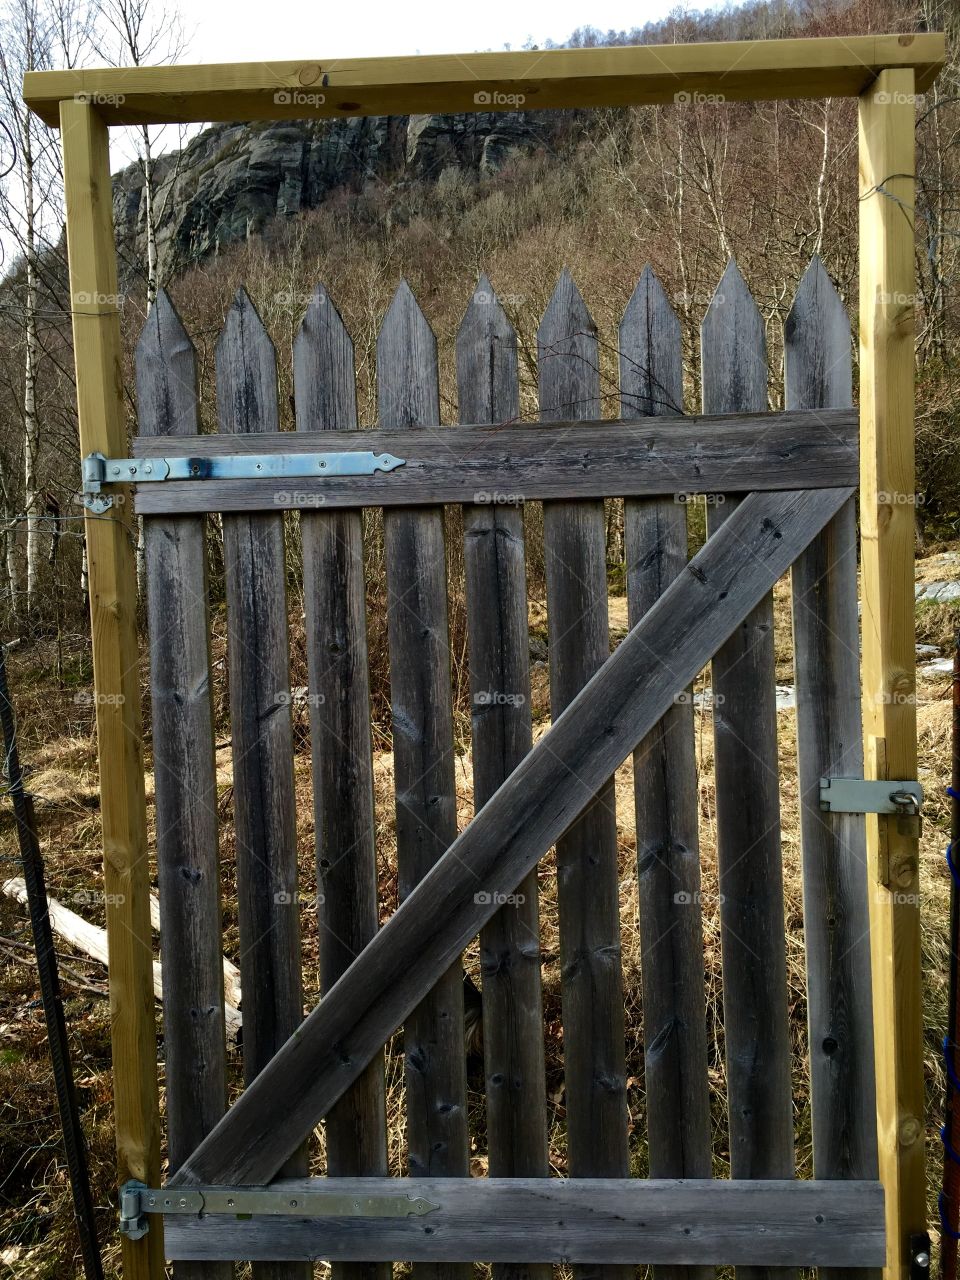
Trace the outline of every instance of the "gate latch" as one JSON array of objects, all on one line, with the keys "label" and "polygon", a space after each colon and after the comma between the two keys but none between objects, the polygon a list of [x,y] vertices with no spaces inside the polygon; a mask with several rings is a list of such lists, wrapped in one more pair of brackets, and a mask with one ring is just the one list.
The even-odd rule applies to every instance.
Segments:
[{"label": "gate latch", "polygon": [[378,471],[389,472],[405,464],[405,460],[389,453],[356,450],[339,452],[255,454],[251,453],[198,457],[182,456],[131,458],[107,458],[98,452],[87,455],[82,462],[82,490],[84,507],[101,515],[113,505],[113,498],[101,490],[104,485],[211,479],[252,479],[271,478],[279,480],[371,475]]},{"label": "gate latch", "polygon": [[345,1217],[377,1218],[423,1216],[441,1207],[427,1199],[403,1194],[364,1194],[344,1192],[324,1187],[325,1179],[316,1179],[312,1182],[260,1187],[239,1186],[192,1187],[152,1189],[137,1181],[130,1180],[121,1189],[120,1232],[132,1239],[139,1239],[149,1231],[147,1214],[200,1216],[218,1213],[246,1219],[254,1216]]},{"label": "gate latch", "polygon": [[[910,823],[911,827],[918,827],[920,811],[923,800],[923,789],[918,781],[895,781],[854,778],[822,777],[820,781],[819,798],[821,810],[831,812],[893,814]],[[904,834],[919,835],[919,830],[910,830]]]}]

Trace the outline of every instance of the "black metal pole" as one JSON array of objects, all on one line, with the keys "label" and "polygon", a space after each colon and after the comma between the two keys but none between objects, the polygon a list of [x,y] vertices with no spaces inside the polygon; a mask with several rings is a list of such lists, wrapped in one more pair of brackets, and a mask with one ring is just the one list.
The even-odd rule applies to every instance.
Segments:
[{"label": "black metal pole", "polygon": [[103,1271],[87,1165],[87,1151],[76,1100],[53,937],[48,911],[44,873],[31,797],[25,791],[17,747],[14,715],[7,684],[4,647],[0,644],[0,711],[8,788],[13,804],[36,952],[41,992],[84,1270],[86,1280],[103,1280]]}]

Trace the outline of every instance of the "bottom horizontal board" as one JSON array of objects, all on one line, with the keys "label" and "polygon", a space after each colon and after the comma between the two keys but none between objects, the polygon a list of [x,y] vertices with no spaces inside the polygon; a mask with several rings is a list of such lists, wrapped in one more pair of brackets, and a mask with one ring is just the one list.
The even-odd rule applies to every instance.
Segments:
[{"label": "bottom horizontal board", "polygon": [[[885,1262],[884,1195],[879,1181],[780,1181],[592,1179],[448,1179],[333,1178],[280,1180],[269,1189],[289,1197],[280,1214],[259,1213],[247,1219],[224,1213],[169,1214],[164,1218],[165,1251],[169,1260],[590,1263],[877,1267]],[[343,1197],[357,1196],[358,1208],[371,1197],[409,1197],[432,1206],[398,1217],[394,1206],[385,1217],[342,1213]],[[315,1210],[320,1216],[298,1217],[289,1202],[301,1196],[337,1198],[336,1216]],[[189,1192],[222,1194],[225,1189],[197,1187]]]}]

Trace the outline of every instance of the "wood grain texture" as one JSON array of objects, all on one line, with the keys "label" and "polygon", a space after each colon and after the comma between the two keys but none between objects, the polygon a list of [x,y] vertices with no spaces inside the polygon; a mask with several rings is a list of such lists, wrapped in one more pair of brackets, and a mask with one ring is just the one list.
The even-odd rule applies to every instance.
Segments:
[{"label": "wood grain texture", "polygon": [[[143,759],[135,559],[128,518],[129,506],[117,504],[104,515],[85,520],[100,786],[104,884],[108,935],[113,1099],[119,1185],[132,1178],[151,1184],[160,1173],[160,1126],[149,900],[150,889]],[[116,255],[108,131],[96,107],[71,98],[59,107],[64,159],[64,183],[80,450],[110,454],[127,448],[121,355]],[[124,1280],[163,1280],[162,1226],[137,1242],[125,1237],[121,1243]]]},{"label": "wood grain texture", "polygon": [[[24,76],[24,91],[29,105],[49,124],[57,126],[57,103],[89,93],[108,124],[169,123],[477,111],[477,84],[490,93],[482,111],[508,110],[493,93],[524,94],[526,109],[673,103],[678,92],[720,93],[722,100],[854,96],[869,86],[882,67],[916,67],[918,90],[928,86],[945,60],[945,40],[941,33],[833,37],[538,51],[535,57],[520,51],[377,58],[355,58],[37,72]],[[290,90],[286,102],[277,90]]]},{"label": "wood grain texture", "polygon": [[[397,827],[398,894],[402,903],[456,840],[457,826],[451,672],[447,614],[447,574],[443,508],[439,507],[384,511],[384,525]],[[462,969],[457,958],[451,964],[404,1022],[407,1160],[412,1175],[465,1177],[469,1171]],[[435,337],[405,281],[394,296],[376,345],[379,423],[411,434],[439,432],[439,392]],[[466,1280],[467,1272],[458,1266],[435,1268],[425,1265],[417,1270],[424,1280]]]},{"label": "wood grain texture", "polygon": [[[698,828],[699,806],[692,695],[678,690],[675,703],[634,753],[646,1108],[650,1177],[709,1178],[711,1173],[710,1117]],[[621,412],[624,417],[675,414],[683,407],[683,374],[679,324],[660,283],[646,266],[626,309],[619,333]],[[624,519],[629,624],[634,627],[684,569],[688,558],[686,504],[669,499],[625,500]],[[661,1271],[662,1280],[708,1280],[708,1267]]]},{"label": "wood grain texture", "polygon": [[[862,605],[862,674],[866,777],[911,779],[917,777],[914,572],[915,542],[914,350],[916,281],[914,256],[915,78],[911,71],[883,71],[859,105],[860,237],[860,396],[862,423],[860,506]],[[887,1194],[887,1280],[899,1280],[909,1274],[909,1234],[925,1231],[924,1114],[918,841],[891,820],[867,817],[867,845],[871,879],[878,883],[871,897],[872,962],[880,1172]]]},{"label": "wood grain texture", "polygon": [[[144,523],[156,818],[156,851],[159,880],[167,1132],[170,1170],[176,1170],[225,1113],[227,1097],[217,800],[209,641],[209,619],[204,516],[150,517]],[[161,290],[147,319],[136,349],[138,422],[142,434],[167,437],[194,434],[198,428],[195,351],[167,294]],[[176,1264],[176,1280],[228,1280],[234,1271],[230,1263]]]},{"label": "wood grain texture", "polygon": [[[379,928],[362,517],[360,511],[304,512],[301,517],[315,816],[321,991],[328,991]],[[327,290],[320,284],[313,293],[293,348],[297,429],[356,427],[354,347]],[[387,1141],[383,1053],[378,1053],[358,1081],[326,1116],[327,1172],[329,1176],[386,1175]],[[335,1266],[335,1280],[389,1280],[390,1269],[381,1264],[349,1263]]]},{"label": "wood grain texture", "polygon": [[[781,852],[772,596],[767,596],[755,606],[713,658],[712,672],[721,936],[731,1175],[736,1178],[782,1178],[794,1175],[793,1118]],[[742,276],[731,259],[703,321],[701,338],[703,402],[705,412],[758,411],[767,403],[767,369],[763,322]],[[729,498],[707,503],[707,529],[712,536],[734,517],[739,503]],[[750,1280],[762,1280],[764,1273],[749,1271]]]},{"label": "wood grain texture", "polygon": [[[474,807],[478,812],[532,747],[528,617],[522,505],[496,502],[464,508],[464,561],[472,716]],[[504,906],[481,931],[482,1006],[489,1172],[493,1178],[549,1175],[537,873],[533,871],[517,886],[515,901]],[[469,422],[497,424],[515,419],[520,412],[516,335],[486,277],[482,275],[458,332],[456,355],[460,418]],[[497,1280],[550,1280],[550,1268],[532,1264],[495,1266]]]},{"label": "wood grain texture", "polygon": [[[797,560],[791,570],[796,678],[798,753],[804,886],[804,921],[815,1178],[874,1178],[878,1177],[870,957],[869,882],[864,815],[824,813],[819,806],[819,780],[825,776],[862,776],[863,755],[859,689],[859,623],[857,611],[857,531],[855,502],[852,498]],[[789,407],[814,409],[852,404],[851,333],[848,315],[819,258],[814,257],[801,282],[785,325],[785,399]],[[831,1271],[824,1280],[852,1280],[848,1273]]]},{"label": "wood grain texture", "polygon": [[363,1248],[385,1258],[501,1261],[516,1256],[528,1262],[693,1264],[822,1265],[874,1266],[884,1257],[883,1194],[878,1182],[770,1182],[580,1179],[482,1179],[369,1180],[301,1181],[283,1183],[293,1197],[304,1191],[367,1194],[373,1185],[381,1194],[423,1197],[438,1207],[425,1215],[402,1218],[325,1218],[267,1217],[241,1222],[223,1215],[166,1218],[172,1256],[201,1257],[229,1248],[236,1257],[262,1257],[281,1242],[290,1256],[316,1258],[350,1257]]},{"label": "wood grain texture", "polygon": [[[568,1172],[572,1177],[627,1176],[628,1166],[624,1008],[619,907],[619,864],[613,776],[603,780],[585,811],[556,844]],[[548,620],[551,716],[555,722],[610,655],[606,573],[606,530],[603,501],[544,503],[544,550]],[[570,274],[564,269],[537,333],[540,418],[600,416],[598,347],[595,326]],[[580,1271],[582,1277],[606,1276],[600,1268]]]},{"label": "wood grain texture", "polygon": [[[176,1184],[257,1183],[270,1179],[294,1147],[353,1082],[383,1044],[496,911],[495,895],[513,890],[671,706],[677,687],[684,688],[851,494],[845,489],[751,495],[702,549],[527,756],[329,992],[258,1080],[253,1082],[175,1178]],[[672,654],[669,667],[660,660],[661,653]]]},{"label": "wood grain texture", "polygon": [[[243,1076],[247,1087],[268,1064],[279,1047],[297,1030],[303,1018],[293,748],[287,619],[285,545],[282,513],[225,516],[223,530],[236,839],[241,978],[243,993]],[[275,349],[247,293],[241,288],[232,305],[216,347],[217,403],[220,432],[250,435],[278,429]],[[257,1280],[309,1280],[310,1270],[299,1263],[262,1263],[256,1268]],[[304,1146],[289,1151],[282,1172],[293,1177],[307,1172],[307,1152]]]},{"label": "wood grain texture", "polygon": [[[567,417],[541,424],[475,424],[413,435],[394,430],[339,432],[336,445],[344,450],[387,451],[406,460],[402,468],[360,477],[166,481],[136,486],[136,509],[140,514],[189,511],[279,509],[321,505],[326,508],[405,505],[420,503],[490,503],[492,494],[517,495],[526,500],[655,495],[712,491],[736,492],[855,485],[858,465],[857,415],[848,409],[823,413],[737,415],[638,423],[634,420],[578,422]],[[193,438],[189,454],[199,459],[246,451],[290,454],[329,450],[332,441],[325,433],[311,430],[238,444],[219,435]],[[133,446],[135,456],[162,456],[164,450],[155,440],[137,439]]]}]

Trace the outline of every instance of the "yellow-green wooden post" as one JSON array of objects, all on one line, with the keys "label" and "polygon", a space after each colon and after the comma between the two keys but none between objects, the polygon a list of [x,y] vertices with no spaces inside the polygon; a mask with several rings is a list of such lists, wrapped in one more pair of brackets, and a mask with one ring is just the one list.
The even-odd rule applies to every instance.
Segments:
[{"label": "yellow-green wooden post", "polygon": [[[85,522],[100,775],[104,880],[107,914],[115,1121],[120,1184],[132,1177],[157,1187],[160,1175],[160,1137],[148,866],[136,618],[137,592],[130,506],[121,501],[102,516],[89,516]],[[67,235],[81,454],[99,451],[109,457],[127,454],[123,409],[118,290],[107,127],[89,101],[63,101],[60,110],[67,219]],[[161,1218],[153,1217],[148,1235],[138,1241],[122,1240],[124,1280],[161,1280],[164,1274]]]},{"label": "yellow-green wooden post", "polygon": [[[866,771],[873,778],[915,779],[917,775],[914,598],[915,507],[914,414],[915,372],[914,339],[914,260],[915,74],[911,68],[883,70],[859,99],[862,626],[862,659]],[[867,818],[880,1174],[886,1191],[887,1280],[907,1276],[909,1235],[926,1230],[918,839],[895,818]]]}]

